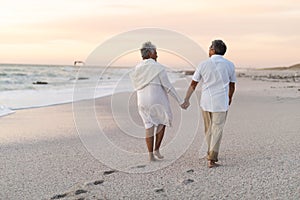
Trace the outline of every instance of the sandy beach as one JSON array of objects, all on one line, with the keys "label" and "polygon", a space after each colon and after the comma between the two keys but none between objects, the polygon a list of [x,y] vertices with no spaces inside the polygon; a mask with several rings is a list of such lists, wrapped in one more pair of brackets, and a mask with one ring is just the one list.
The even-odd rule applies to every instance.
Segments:
[{"label": "sandy beach", "polygon": [[[32,109],[18,110],[13,114],[0,118],[0,177],[0,199],[190,199],[300,199],[300,98],[300,82],[291,80],[285,81],[284,77],[279,80],[267,80],[258,75],[262,72],[245,72],[239,76],[234,98],[225,127],[219,158],[221,166],[209,169],[203,156],[203,126],[195,94],[192,106],[186,111],[182,111],[172,98],[171,100],[174,117],[173,127],[167,129],[162,149],[165,159],[156,163],[148,163],[141,120],[137,114],[135,96],[128,93],[122,93],[90,101],[84,101],[78,104],[68,104]],[[175,84],[180,95],[184,96],[190,77],[186,79]],[[130,153],[129,157],[114,152],[103,138],[101,131],[105,132],[105,138],[112,144],[125,152]],[[122,107],[111,106],[113,100],[118,106],[118,100],[129,99],[126,110]],[[98,126],[92,121],[81,116],[89,116],[91,109],[97,120]],[[140,136],[134,135],[140,131]],[[130,136],[130,129],[134,130]]]}]

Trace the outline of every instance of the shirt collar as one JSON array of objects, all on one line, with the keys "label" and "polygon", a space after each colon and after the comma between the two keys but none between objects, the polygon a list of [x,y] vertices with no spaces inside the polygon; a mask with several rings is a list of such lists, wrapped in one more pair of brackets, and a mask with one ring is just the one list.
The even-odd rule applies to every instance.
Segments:
[{"label": "shirt collar", "polygon": [[142,60],[146,63],[147,62],[156,62],[154,59],[150,58]]},{"label": "shirt collar", "polygon": [[210,57],[212,58],[219,58],[224,56],[221,55],[215,54]]},{"label": "shirt collar", "polygon": [[223,56],[221,55],[215,54],[210,57],[210,58],[215,61],[218,60],[224,59],[223,58]]}]

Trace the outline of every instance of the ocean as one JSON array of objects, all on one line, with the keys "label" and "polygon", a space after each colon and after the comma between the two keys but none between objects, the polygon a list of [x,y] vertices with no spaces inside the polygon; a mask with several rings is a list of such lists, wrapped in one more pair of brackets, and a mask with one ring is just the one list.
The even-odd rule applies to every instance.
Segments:
[{"label": "ocean", "polygon": [[[128,74],[134,68],[116,67],[86,66],[56,65],[40,65],[18,64],[0,64],[0,116],[4,116],[16,112],[17,110],[62,104],[85,99],[103,97],[118,92],[128,92],[133,91],[132,85]],[[167,69],[168,75],[171,83],[185,76],[179,71],[175,71]],[[87,91],[93,91],[93,95],[85,95]],[[74,91],[76,91],[76,95],[74,95]]]}]

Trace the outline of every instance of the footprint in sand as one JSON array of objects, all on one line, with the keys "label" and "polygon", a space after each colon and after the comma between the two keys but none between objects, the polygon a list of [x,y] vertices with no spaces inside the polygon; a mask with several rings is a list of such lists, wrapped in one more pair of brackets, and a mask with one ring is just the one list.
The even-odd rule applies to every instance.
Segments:
[{"label": "footprint in sand", "polygon": [[164,188],[161,188],[153,190],[157,193],[164,193],[164,191],[165,193]]},{"label": "footprint in sand", "polygon": [[75,195],[84,194],[82,193],[87,193],[87,191],[85,190],[80,189],[75,191]]},{"label": "footprint in sand", "polygon": [[94,181],[93,184],[95,185],[99,185],[105,182],[103,181],[105,180],[96,180],[98,181]]},{"label": "footprint in sand", "polygon": [[52,197],[51,200],[59,199],[63,198],[67,196],[66,192],[65,194],[59,194]]},{"label": "footprint in sand", "polygon": [[195,171],[192,169],[185,171],[188,173],[193,173]]},{"label": "footprint in sand", "polygon": [[145,168],[147,166],[145,165],[140,165],[136,166],[136,168]]},{"label": "footprint in sand", "polygon": [[106,171],[102,174],[104,175],[107,175],[117,172],[116,170],[108,170],[110,171]]},{"label": "footprint in sand", "polygon": [[194,182],[194,180],[192,179],[187,179],[183,181],[182,184],[187,185]]},{"label": "footprint in sand", "polygon": [[99,185],[105,182],[103,181],[105,180],[96,180],[96,181],[85,183],[86,186],[90,186]]},{"label": "footprint in sand", "polygon": [[144,168],[147,166],[145,165],[139,165],[131,167],[131,169],[135,169],[135,168],[139,169]]}]

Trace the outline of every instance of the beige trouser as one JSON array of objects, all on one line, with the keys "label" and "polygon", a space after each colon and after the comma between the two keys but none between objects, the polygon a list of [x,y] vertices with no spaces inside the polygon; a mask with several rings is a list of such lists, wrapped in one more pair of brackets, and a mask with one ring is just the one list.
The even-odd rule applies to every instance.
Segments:
[{"label": "beige trouser", "polygon": [[208,146],[207,159],[210,160],[217,162],[218,160],[218,154],[220,146],[222,135],[223,129],[225,124],[227,113],[228,112],[213,112],[203,111],[202,109],[203,120],[204,118],[205,133],[206,141]]}]

